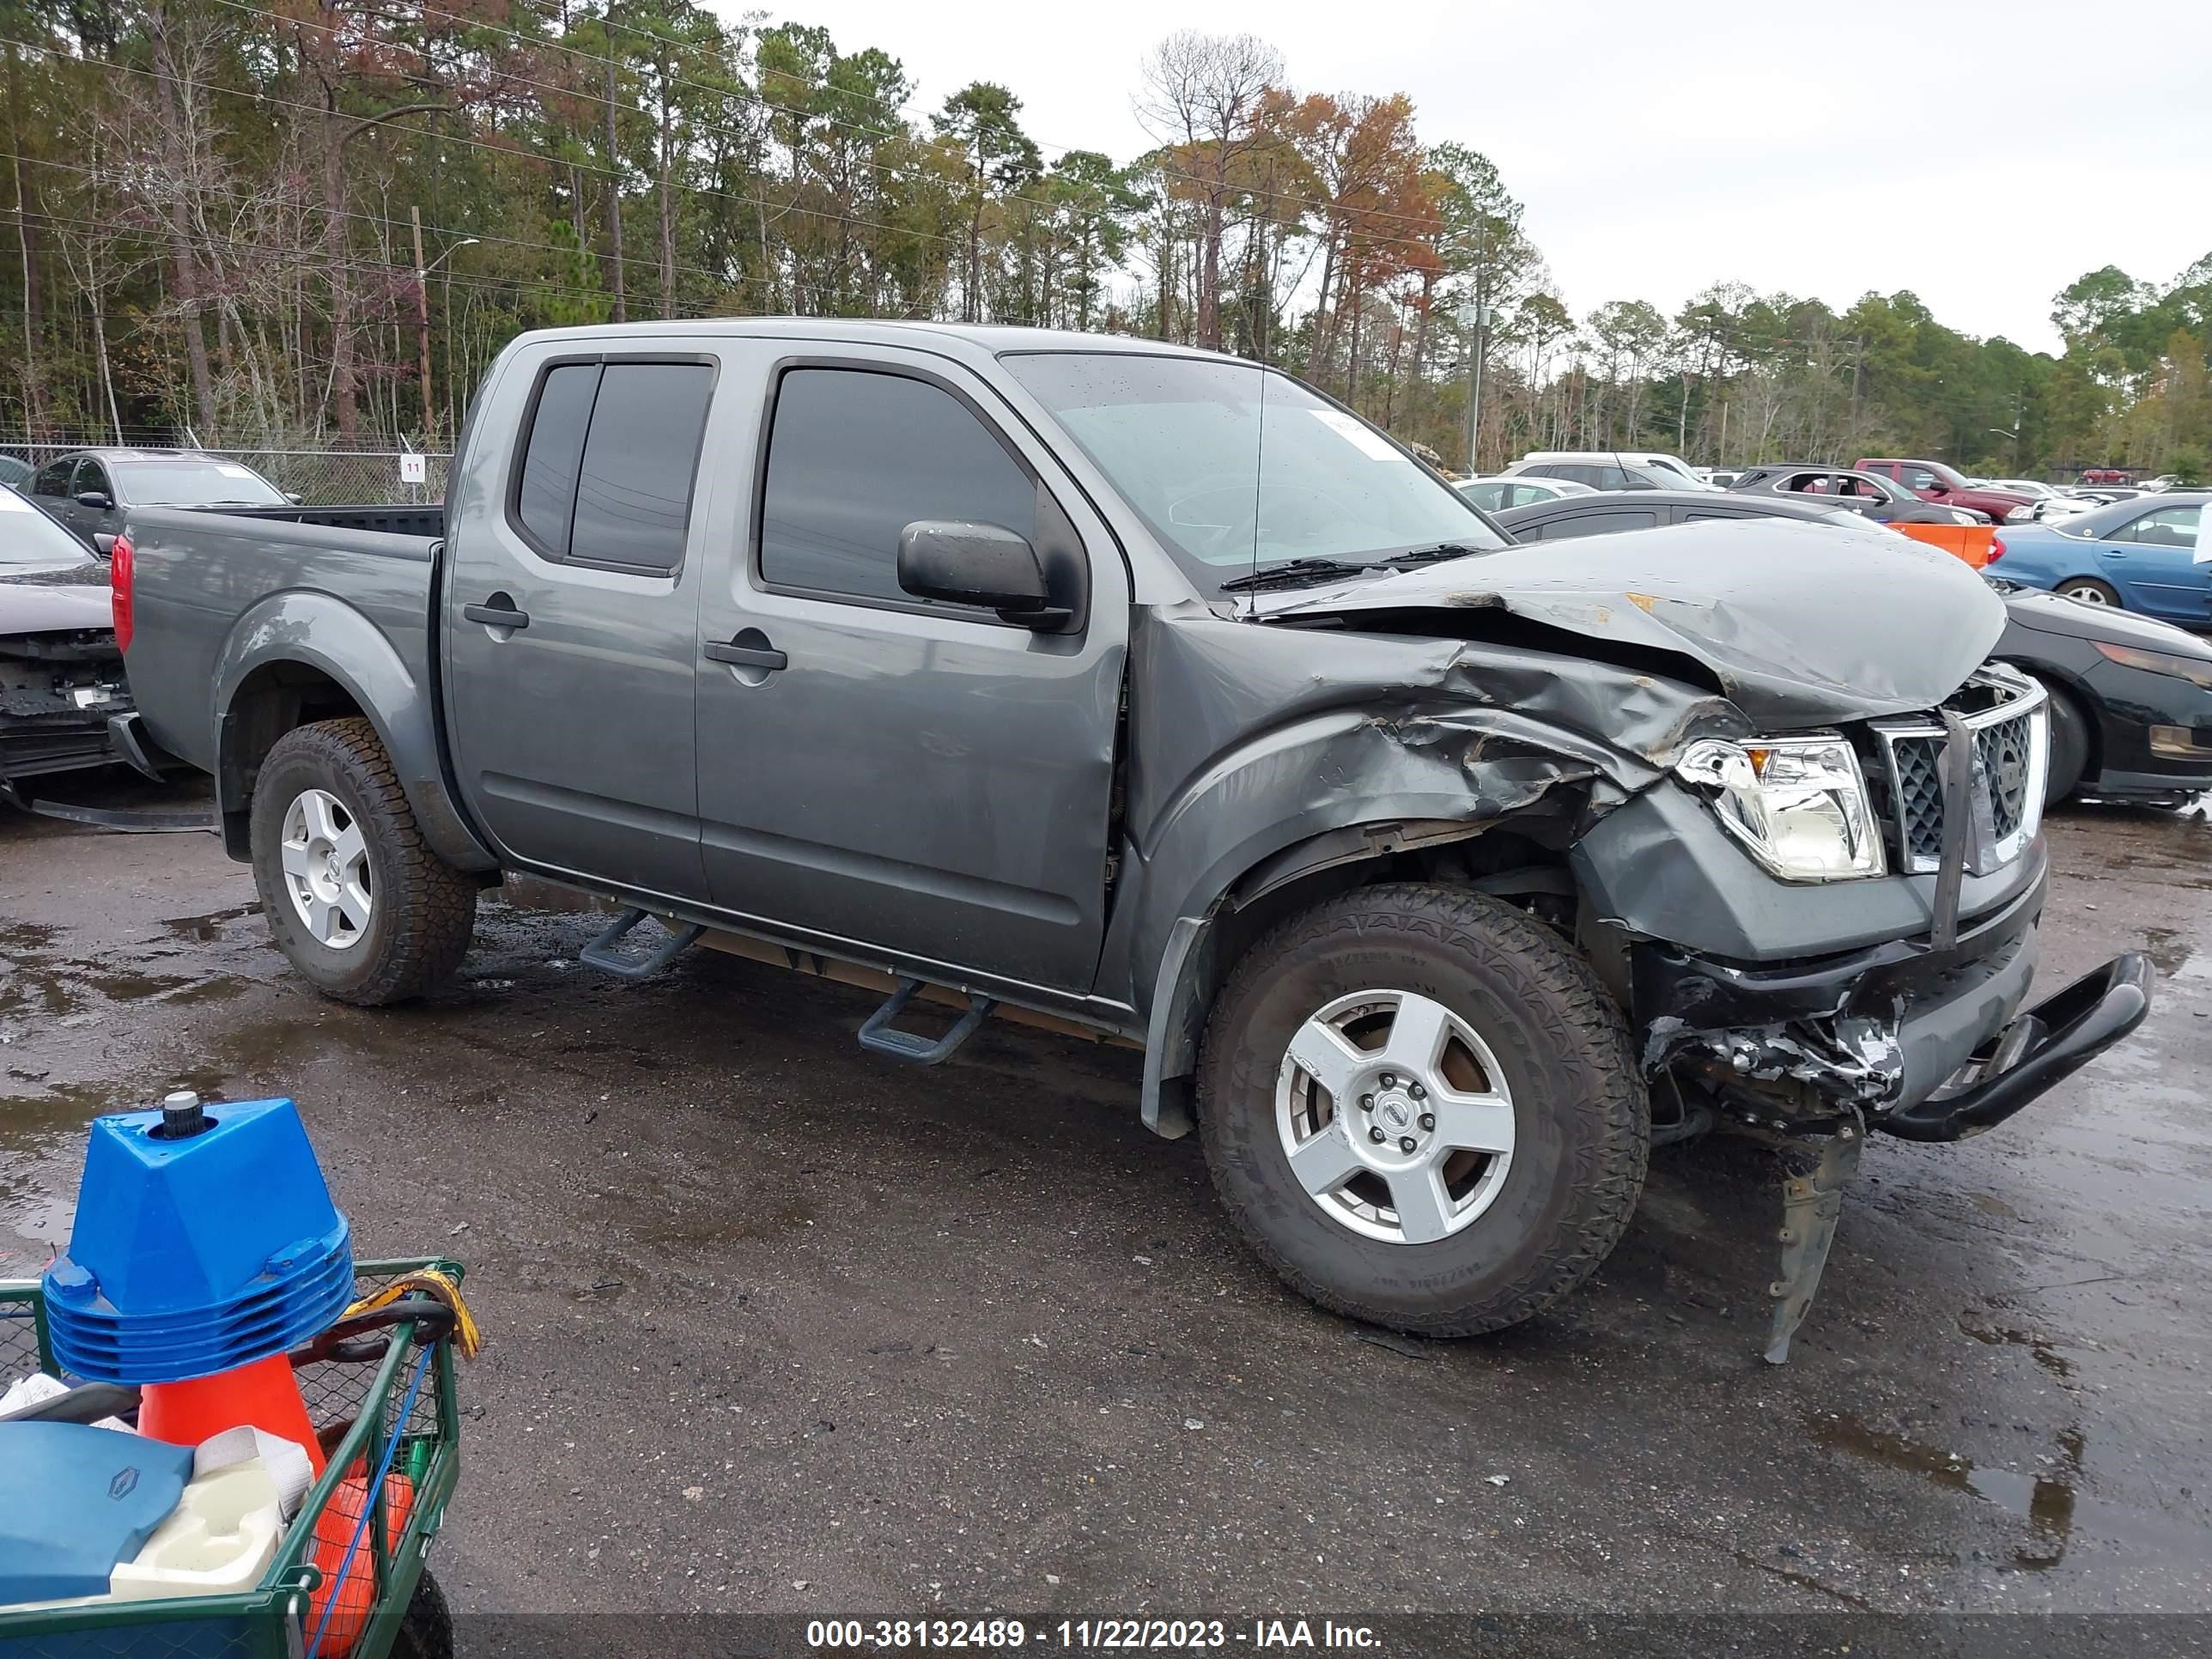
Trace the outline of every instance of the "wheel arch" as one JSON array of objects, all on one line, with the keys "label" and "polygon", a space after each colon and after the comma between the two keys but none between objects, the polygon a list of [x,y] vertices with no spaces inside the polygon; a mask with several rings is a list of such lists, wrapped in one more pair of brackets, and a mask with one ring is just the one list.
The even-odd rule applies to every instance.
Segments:
[{"label": "wheel arch", "polygon": [[1170,927],[1150,1005],[1141,1109],[1145,1126],[1168,1139],[1182,1138],[1195,1127],[1191,1101],[1200,1045],[1212,1005],[1230,972],[1250,946],[1285,919],[1344,891],[1394,881],[1456,881],[1481,890],[1510,896],[1547,894],[1572,901],[1577,894],[1566,850],[1539,829],[1531,820],[1393,820],[1349,824],[1310,835],[1253,861],[1201,912],[1179,915]]},{"label": "wheel arch", "polygon": [[241,617],[216,666],[217,805],[226,852],[234,859],[247,859],[252,795],[261,764],[280,738],[304,724],[355,716],[368,720],[392,761],[415,817],[433,851],[454,867],[479,872],[496,871],[497,861],[459,816],[446,783],[437,737],[435,698],[410,674],[398,653],[375,623],[353,607],[327,594],[290,592],[268,597]]}]

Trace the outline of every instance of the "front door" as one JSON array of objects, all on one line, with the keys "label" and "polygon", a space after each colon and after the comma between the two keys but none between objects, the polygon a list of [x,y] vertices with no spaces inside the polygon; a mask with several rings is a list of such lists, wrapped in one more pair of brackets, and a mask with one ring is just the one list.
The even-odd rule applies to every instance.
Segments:
[{"label": "front door", "polygon": [[2208,619],[2208,594],[2212,594],[2207,565],[2196,562],[2203,508],[2197,505],[2179,505],[2147,511],[2106,538],[2102,547],[2106,568],[2115,576],[2127,605],[2168,620],[2203,626]]},{"label": "front door", "polygon": [[[70,511],[76,515],[72,521],[80,534],[104,555],[111,554],[115,535],[122,530],[124,516],[113,482],[102,463],[91,457],[80,462],[71,486]],[[104,497],[109,504],[104,508],[87,505],[82,498],[88,495]]]},{"label": "front door", "polygon": [[457,477],[448,507],[450,567],[444,578],[447,680],[456,772],[470,811],[511,863],[609,882],[641,893],[701,900],[693,717],[702,520],[713,471],[699,468],[718,380],[716,358],[659,338],[651,352],[561,353],[550,344],[511,362],[479,416],[481,430],[520,434],[506,470],[475,465]]},{"label": "front door", "polygon": [[[1066,993],[1090,989],[1103,936],[1110,790],[1130,593],[1118,550],[1050,456],[969,371],[923,351],[822,346],[793,358],[761,342],[768,431],[734,557],[702,599],[698,724],[704,864],[716,906],[872,956],[947,965]],[[1022,534],[1088,599],[1074,632],[1036,633],[980,608],[913,599],[898,586],[895,557],[902,528],[921,519],[991,523]]]}]

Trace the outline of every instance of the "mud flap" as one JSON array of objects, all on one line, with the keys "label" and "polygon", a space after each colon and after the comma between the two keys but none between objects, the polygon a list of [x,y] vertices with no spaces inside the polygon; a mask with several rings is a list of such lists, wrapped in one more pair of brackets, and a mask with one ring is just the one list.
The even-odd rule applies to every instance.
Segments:
[{"label": "mud flap", "polygon": [[1820,1142],[1797,1142],[1781,1149],[1784,1178],[1781,1273],[1770,1287],[1773,1305],[1765,1360],[1772,1365],[1787,1362],[1791,1338],[1802,1322],[1814,1298],[1836,1231],[1844,1193],[1856,1172],[1864,1139],[1863,1124],[1844,1124]]}]

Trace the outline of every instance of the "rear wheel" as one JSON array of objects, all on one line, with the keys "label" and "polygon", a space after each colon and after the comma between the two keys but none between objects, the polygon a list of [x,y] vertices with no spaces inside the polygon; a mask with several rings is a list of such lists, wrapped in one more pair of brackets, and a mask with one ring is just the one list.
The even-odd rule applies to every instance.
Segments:
[{"label": "rear wheel", "polygon": [[1525,1321],[1580,1284],[1610,1254],[1638,1200],[1648,1154],[1648,1109],[1625,1022],[1584,963],[1543,926],[1497,898],[1438,885],[1395,884],[1357,890],[1293,917],[1254,946],[1231,975],[1210,1021],[1200,1070],[1200,1129],[1217,1191],[1249,1243],[1288,1284],[1326,1307],[1382,1325],[1435,1336],[1471,1335]]},{"label": "rear wheel", "polygon": [[274,939],[296,969],[326,994],[361,1006],[380,1006],[421,994],[458,969],[472,936],[477,885],[429,850],[375,729],[364,719],[312,723],[287,733],[271,748],[256,778],[250,825],[252,860],[264,912]]},{"label": "rear wheel", "polygon": [[2057,585],[2056,590],[2061,596],[2089,605],[2120,607],[2123,603],[2116,590],[2107,584],[2096,579],[2078,577],[2067,579]]}]

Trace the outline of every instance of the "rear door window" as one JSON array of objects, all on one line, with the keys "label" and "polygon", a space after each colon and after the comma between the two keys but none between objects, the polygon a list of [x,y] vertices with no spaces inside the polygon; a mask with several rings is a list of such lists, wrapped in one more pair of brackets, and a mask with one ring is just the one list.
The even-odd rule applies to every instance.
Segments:
[{"label": "rear door window", "polygon": [[68,482],[76,463],[74,459],[66,459],[48,464],[37,473],[31,484],[31,494],[46,497],[63,497],[66,495]]},{"label": "rear door window", "polygon": [[1654,527],[1660,522],[1657,509],[1642,508],[1588,513],[1551,521],[1547,538],[1589,536]]},{"label": "rear door window", "polygon": [[672,573],[681,564],[714,374],[709,363],[617,361],[554,365],[544,375],[531,418],[512,504],[514,520],[537,550],[548,558],[647,574]]},{"label": "rear door window", "polygon": [[901,532],[916,520],[960,520],[991,524],[1034,539],[1038,514],[1038,485],[988,426],[962,399],[929,381],[892,372],[809,367],[786,371],[777,388],[762,506],[759,572],[769,585],[836,598],[916,604],[897,584],[896,554]]}]

